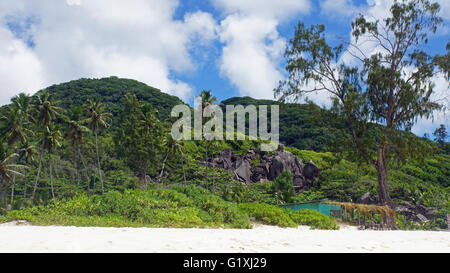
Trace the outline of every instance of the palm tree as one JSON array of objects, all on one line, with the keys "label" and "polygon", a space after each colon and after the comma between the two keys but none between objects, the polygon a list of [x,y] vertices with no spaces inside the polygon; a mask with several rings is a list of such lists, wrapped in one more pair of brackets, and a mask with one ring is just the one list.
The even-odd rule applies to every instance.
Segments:
[{"label": "palm tree", "polygon": [[[216,103],[217,102],[217,98],[216,97],[212,95],[211,90],[205,90],[200,93],[200,96],[202,100],[202,110],[204,111],[207,107]],[[204,116],[203,120],[203,124],[205,124],[208,120]]]},{"label": "palm tree", "polygon": [[184,163],[185,165],[185,156],[184,152],[185,148],[184,143],[183,141],[177,141],[177,144],[176,149],[181,155],[182,164],[183,174],[184,182],[184,186],[187,186],[186,175],[185,168]]},{"label": "palm tree", "polygon": [[40,151],[38,170],[33,191],[32,196],[32,200],[34,200],[35,194],[37,188],[41,170],[44,151],[46,134],[48,129],[48,125],[59,116],[62,111],[62,108],[55,106],[59,103],[52,100],[50,94],[47,90],[44,90],[34,97],[36,98],[37,115],[36,123],[42,130],[42,135]]},{"label": "palm tree", "polygon": [[18,140],[24,143],[26,138],[27,134],[31,134],[31,131],[24,127],[26,122],[24,116],[19,108],[15,107],[8,106],[7,109],[8,112],[7,115],[1,116],[0,119],[5,122],[4,128],[2,132],[2,140],[7,142],[9,146],[13,146]]},{"label": "palm tree", "polygon": [[[167,152],[165,158],[163,162],[162,169],[160,173],[160,179],[162,178],[165,165],[166,162],[169,157],[170,156],[174,156],[178,153],[181,153],[183,158],[184,158],[183,149],[183,143],[174,139],[173,139],[171,135],[165,135],[163,139],[163,146],[167,148]],[[184,179],[186,185],[186,177],[184,172]],[[184,161],[183,164],[183,172],[184,170]]]},{"label": "palm tree", "polygon": [[[12,163],[14,162],[14,160],[19,156],[15,153],[9,153],[6,148],[4,144],[0,143],[0,188],[4,187],[4,182],[7,181],[12,181],[12,176],[18,175],[21,176],[23,175],[16,170],[20,168],[25,168],[25,166],[20,165]],[[6,190],[7,188],[5,184],[5,187],[3,191],[3,198],[5,202],[4,205],[6,205],[6,198],[5,200]]]},{"label": "palm tree", "polygon": [[83,141],[83,135],[85,132],[89,132],[89,129],[81,124],[82,122],[81,118],[82,108],[77,106],[73,106],[68,112],[68,116],[66,118],[67,124],[68,122],[69,127],[66,134],[66,137],[70,142],[74,150],[82,164],[85,171],[86,179],[87,179],[88,193],[89,195],[90,190],[89,175],[88,177],[86,162],[85,164],[84,158],[81,152],[81,145]]},{"label": "palm tree", "polygon": [[[137,123],[138,133],[141,140],[136,143],[138,147],[139,146],[144,145],[138,151],[138,155],[142,156],[141,163],[141,168],[143,172],[145,184],[145,188],[147,189],[147,176],[148,168],[152,163],[156,161],[157,151],[164,140],[159,134],[161,131],[161,125],[157,117],[157,111],[154,111],[148,104],[137,106],[141,108],[137,116],[138,118]],[[163,171],[161,171],[160,179],[162,177]],[[166,160],[164,160],[163,165],[163,169],[164,171],[164,165]]]},{"label": "palm tree", "polygon": [[31,107],[32,101],[32,97],[24,93],[20,93],[20,94],[13,98],[12,101],[13,105],[19,110],[19,112],[23,118],[27,121],[33,121],[33,117],[30,114]]},{"label": "palm tree", "polygon": [[[203,112],[207,107],[216,103],[217,99],[216,97],[212,95],[211,90],[205,90],[200,93],[200,96],[202,100],[202,110]],[[208,190],[208,170],[209,166],[208,159],[208,149],[210,145],[210,141],[206,140],[205,143],[205,160],[206,166],[205,171],[206,187]],[[203,126],[208,120],[208,118],[203,117]]]},{"label": "palm tree", "polygon": [[[33,164],[34,160],[34,156],[36,153],[35,147],[28,142],[27,140],[26,142],[21,145],[19,149],[19,160],[20,160],[24,162],[28,165]],[[27,186],[27,173],[25,173],[24,192],[24,200],[26,200]]]},{"label": "palm tree", "polygon": [[[7,142],[12,149],[15,149],[15,145],[18,140],[23,144],[27,141],[28,136],[32,135],[32,131],[27,128],[27,126],[31,117],[29,115],[29,107],[31,98],[23,93],[22,93],[15,97],[11,100],[13,104],[7,107],[8,114],[0,117],[0,120],[2,120],[6,123],[2,132],[3,140]],[[14,196],[16,177],[14,174],[12,179],[11,196],[11,205],[14,201]]]},{"label": "palm tree", "polygon": [[99,155],[98,144],[98,134],[101,130],[109,128],[110,124],[108,122],[112,116],[112,114],[103,112],[106,106],[97,99],[96,101],[89,100],[88,102],[89,118],[86,119],[89,128],[93,131],[95,136],[96,148],[97,164],[102,191],[102,195],[104,192],[104,187],[102,175]]},{"label": "palm tree", "polygon": [[44,146],[47,151],[49,155],[49,168],[51,187],[52,198],[54,199],[55,198],[53,182],[53,160],[52,156],[56,148],[61,146],[62,136],[61,132],[57,126],[53,123],[49,123],[46,129],[45,137]]}]

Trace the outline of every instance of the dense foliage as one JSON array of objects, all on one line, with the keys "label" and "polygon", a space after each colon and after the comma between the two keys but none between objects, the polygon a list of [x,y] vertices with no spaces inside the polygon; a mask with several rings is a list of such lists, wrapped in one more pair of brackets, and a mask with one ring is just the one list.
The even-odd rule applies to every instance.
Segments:
[{"label": "dense foliage", "polygon": [[86,101],[100,99],[100,101],[107,106],[107,110],[112,113],[114,117],[118,117],[118,115],[121,110],[123,100],[121,99],[127,94],[134,94],[138,100],[151,104],[158,112],[158,117],[164,120],[169,118],[170,112],[173,106],[184,103],[178,97],[172,96],[162,92],[156,88],[150,87],[145,84],[135,80],[127,79],[123,79],[115,77],[98,79],[82,79],[48,87],[47,89],[54,97],[54,99],[61,102],[60,107],[67,109],[73,106],[77,106],[84,105]]},{"label": "dense foliage", "polygon": [[123,193],[111,191],[103,195],[97,195],[89,197],[82,195],[62,201],[57,201],[47,206],[34,207],[16,211],[10,211],[6,216],[6,220],[24,219],[36,224],[45,225],[57,224],[62,225],[89,226],[127,226],[136,227],[140,226],[157,227],[215,227],[252,228],[246,215],[239,210],[235,204],[224,201],[218,197],[202,189],[190,187],[176,190],[162,189],[136,190],[127,190]]},{"label": "dense foliage", "polygon": [[[288,146],[297,148],[303,150],[313,150],[319,152],[329,151],[331,147],[336,140],[336,133],[337,129],[333,126],[333,121],[322,117],[324,110],[318,106],[312,103],[307,104],[285,103],[281,103],[271,100],[259,100],[248,97],[235,97],[220,102],[224,109],[226,105],[241,105],[245,107],[249,105],[261,106],[262,105],[279,105],[280,141]],[[269,106],[268,113],[271,113]],[[268,122],[270,127],[270,118]]]},{"label": "dense foliage", "polygon": [[[342,122],[342,137],[340,141],[344,152],[352,154],[352,158],[373,165],[377,171],[378,193],[379,202],[394,208],[395,204],[389,194],[388,173],[390,163],[394,160],[401,161],[428,150],[428,146],[415,138],[408,137],[401,131],[408,130],[421,118],[430,119],[436,111],[442,108],[441,102],[435,98],[435,75],[440,73],[448,78],[449,73],[450,43],[446,47],[446,54],[436,54],[427,47],[428,37],[434,34],[443,24],[438,3],[427,0],[409,0],[407,1],[394,1],[386,16],[378,18],[361,14],[351,22],[351,39],[337,44],[331,42],[323,25],[306,26],[303,22],[299,22],[295,29],[294,37],[290,40],[285,52],[288,78],[275,89],[275,96],[282,100],[297,100],[313,92],[321,91],[333,98],[331,110]],[[367,50],[366,44],[371,44],[375,50]],[[353,61],[341,61],[350,55]],[[396,223],[391,218],[391,222],[394,227]],[[383,124],[382,128],[373,124]]]},{"label": "dense foliage", "polygon": [[[98,80],[82,80],[56,86],[39,92],[33,97],[22,94],[12,99],[12,104],[1,108],[0,131],[1,135],[0,156],[0,222],[22,218],[40,224],[119,226],[233,227],[238,228],[250,228],[250,220],[287,227],[307,224],[315,228],[335,228],[335,222],[309,212],[289,213],[278,208],[279,204],[325,200],[353,202],[366,192],[377,193],[376,173],[373,167],[359,163],[327,151],[331,143],[324,140],[333,134],[333,119],[327,119],[327,124],[313,122],[316,116],[326,113],[315,105],[282,104],[281,127],[295,135],[296,143],[288,143],[288,150],[299,156],[305,162],[312,160],[320,169],[320,176],[311,190],[300,193],[293,192],[291,173],[285,172],[273,181],[246,185],[235,180],[232,172],[199,164],[199,158],[217,155],[226,149],[231,149],[238,155],[245,154],[251,148],[259,148],[259,141],[174,141],[169,134],[170,122],[161,117],[161,106],[180,101],[136,82],[114,78]],[[396,202],[406,201],[438,208],[438,220],[432,225],[443,226],[445,214],[449,212],[450,157],[441,149],[419,160],[410,159],[400,165],[392,164],[389,175],[391,195]],[[274,101],[257,101],[250,98],[233,98],[228,103],[250,103],[271,105]],[[128,86],[135,91],[124,94],[121,89]],[[108,97],[102,96],[108,88]],[[83,90],[91,85],[91,91]]]}]

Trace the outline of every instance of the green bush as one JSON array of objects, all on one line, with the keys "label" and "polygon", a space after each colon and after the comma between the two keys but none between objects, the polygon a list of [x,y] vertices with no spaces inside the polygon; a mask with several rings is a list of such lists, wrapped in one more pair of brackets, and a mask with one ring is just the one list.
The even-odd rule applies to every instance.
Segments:
[{"label": "green bush", "polygon": [[289,203],[292,202],[292,198],[294,197],[295,193],[293,185],[293,177],[291,173],[287,171],[284,171],[276,177],[273,182],[272,188],[272,192],[274,195],[279,197],[279,199],[285,203]]},{"label": "green bush", "polygon": [[243,203],[238,205],[240,210],[244,212],[249,216],[253,218],[258,222],[270,225],[274,225],[282,227],[298,227],[289,216],[284,209],[282,209],[276,206],[266,204],[258,203]]},{"label": "green bush", "polygon": [[183,193],[187,196],[191,198],[194,203],[194,205],[207,212],[211,217],[214,222],[220,223],[224,223],[229,226],[235,228],[251,228],[251,224],[249,221],[247,216],[239,210],[236,204],[224,201],[224,200],[208,191],[205,189],[197,187],[190,186],[188,187],[175,187],[174,189]]},{"label": "green bush", "polygon": [[191,187],[176,190],[162,189],[140,190],[127,190],[123,193],[113,191],[100,196],[87,197],[86,195],[80,195],[64,201],[55,201],[52,205],[27,208],[8,212],[6,217],[7,221],[16,220],[26,220],[36,224],[47,225],[108,226],[114,226],[118,227],[129,226],[174,227],[211,227],[252,228],[251,224],[246,214],[241,212],[235,204],[226,201],[204,189]]},{"label": "green bush", "polygon": [[287,210],[288,214],[295,223],[299,225],[305,225],[310,226],[311,229],[334,230],[338,230],[339,226],[334,219],[324,214],[318,212],[314,210],[304,209],[296,211],[291,210]]},{"label": "green bush", "polygon": [[325,197],[322,192],[318,191],[305,191],[293,197],[291,201],[293,203],[302,203],[314,201],[320,201],[325,200]]}]

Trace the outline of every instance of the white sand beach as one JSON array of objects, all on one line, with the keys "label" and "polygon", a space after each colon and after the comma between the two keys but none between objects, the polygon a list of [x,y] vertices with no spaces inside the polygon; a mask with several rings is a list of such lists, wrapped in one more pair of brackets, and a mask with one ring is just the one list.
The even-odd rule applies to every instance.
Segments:
[{"label": "white sand beach", "polygon": [[233,253],[282,252],[425,252],[439,252],[450,253],[450,232],[416,231],[360,231],[353,227],[344,227],[337,231],[327,231],[311,230],[307,227],[291,228],[282,228],[270,226],[257,225],[250,230],[216,229],[135,228],[63,227],[41,227],[9,223],[0,225],[0,252],[135,252],[158,253],[229,252]]}]

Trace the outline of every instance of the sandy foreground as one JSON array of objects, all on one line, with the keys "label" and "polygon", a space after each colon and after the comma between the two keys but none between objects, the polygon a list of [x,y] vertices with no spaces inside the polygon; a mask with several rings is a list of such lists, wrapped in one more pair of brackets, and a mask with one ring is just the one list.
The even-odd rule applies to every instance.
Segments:
[{"label": "sandy foreground", "polygon": [[287,228],[259,225],[250,230],[216,229],[128,228],[70,227],[59,227],[55,226],[43,227],[24,225],[16,223],[0,224],[0,252],[137,252],[180,253],[217,252],[221,253],[290,252],[437,252],[450,253],[450,232],[416,231],[360,231],[353,227],[343,227],[338,231],[327,231],[309,230],[309,227]]}]

